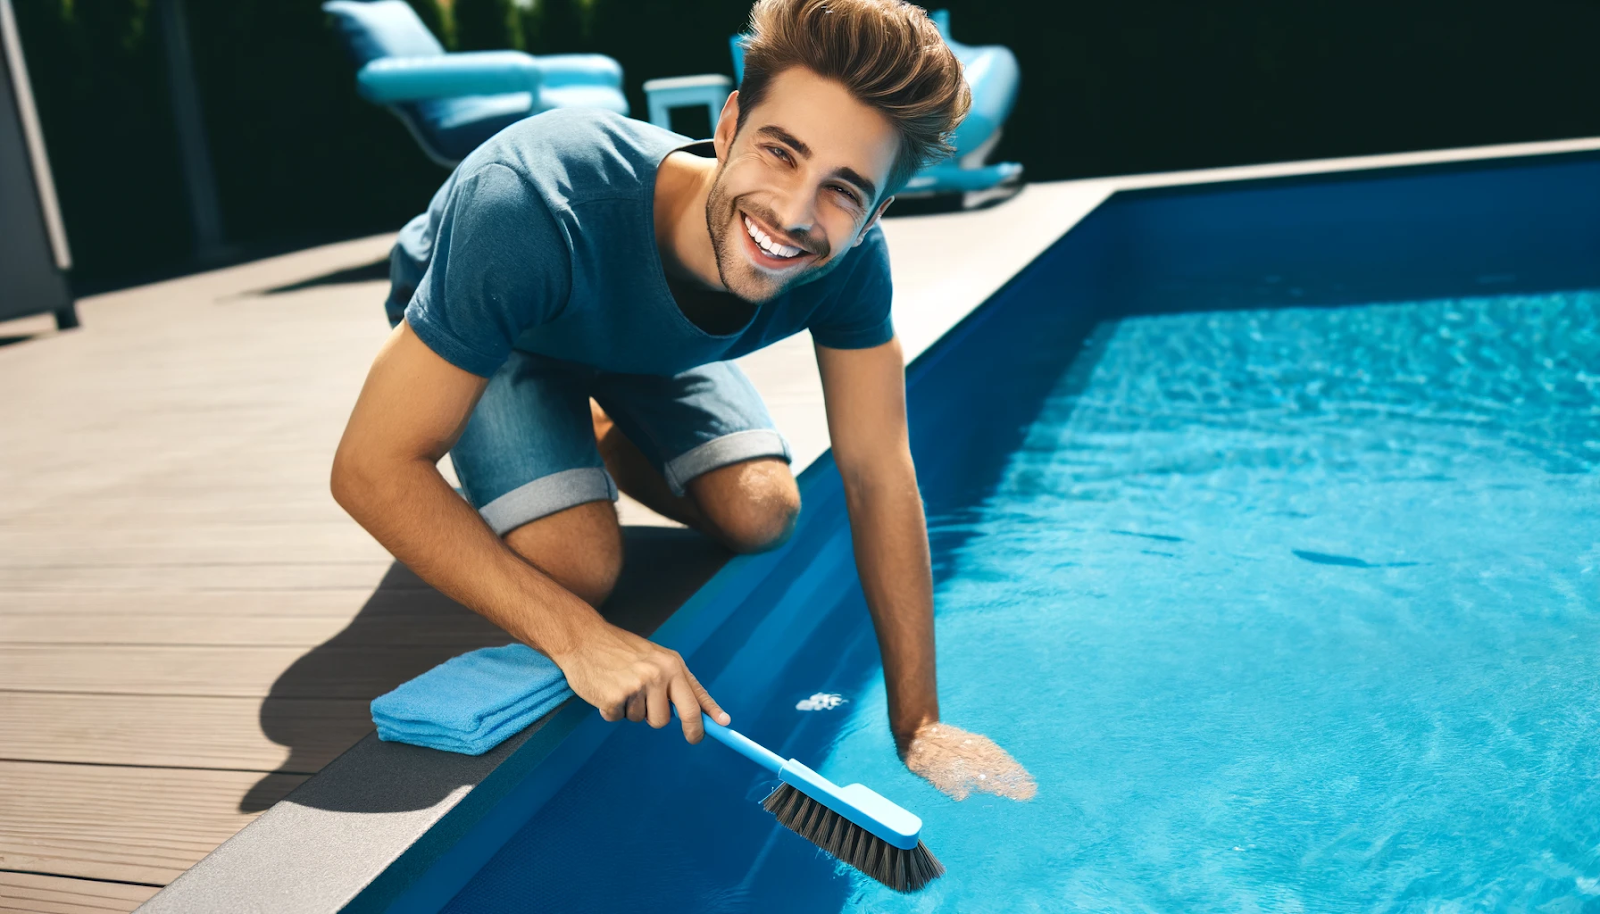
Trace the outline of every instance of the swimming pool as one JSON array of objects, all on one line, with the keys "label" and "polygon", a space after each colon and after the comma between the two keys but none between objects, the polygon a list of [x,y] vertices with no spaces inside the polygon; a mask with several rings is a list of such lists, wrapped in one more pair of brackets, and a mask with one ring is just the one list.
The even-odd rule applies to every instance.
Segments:
[{"label": "swimming pool", "polygon": [[911,366],[908,377],[913,439],[934,548],[943,713],[952,723],[993,736],[1039,779],[1039,798],[1025,805],[981,795],[954,803],[899,767],[887,731],[875,645],[854,574],[837,475],[825,459],[802,475],[806,512],[788,547],[733,563],[655,636],[681,650],[745,733],[836,778],[865,782],[919,814],[948,875],[918,896],[898,897],[838,867],[758,808],[771,782],[730,751],[645,727],[608,725],[578,706],[522,749],[539,764],[505,765],[497,805],[451,831],[450,820],[351,905],[351,910],[1290,910],[1581,909],[1600,903],[1600,741],[1592,711],[1600,679],[1600,242],[1600,159],[1565,157],[1116,195]]}]

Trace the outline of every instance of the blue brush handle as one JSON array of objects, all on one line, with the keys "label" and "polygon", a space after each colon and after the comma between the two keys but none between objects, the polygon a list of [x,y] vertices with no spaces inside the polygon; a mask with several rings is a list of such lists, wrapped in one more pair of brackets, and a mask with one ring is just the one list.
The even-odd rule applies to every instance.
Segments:
[{"label": "blue brush handle", "polygon": [[[785,763],[784,759],[740,733],[722,725],[716,721],[708,714],[703,712],[701,716],[705,731],[709,735],[775,774],[779,773]],[[677,716],[675,706],[672,713]]]}]

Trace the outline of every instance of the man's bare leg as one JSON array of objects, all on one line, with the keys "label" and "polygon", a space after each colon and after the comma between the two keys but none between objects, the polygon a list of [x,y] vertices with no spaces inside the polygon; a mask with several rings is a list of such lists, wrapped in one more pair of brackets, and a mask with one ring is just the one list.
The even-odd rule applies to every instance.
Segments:
[{"label": "man's bare leg", "polygon": [[689,481],[686,496],[675,496],[664,478],[593,400],[590,404],[598,446],[606,466],[620,490],[656,512],[712,537],[737,553],[757,552],[776,547],[789,537],[800,508],[799,491],[787,462],[777,458],[756,458],[709,471]]},{"label": "man's bare leg", "polygon": [[620,490],[658,514],[704,532],[705,519],[691,498],[673,494],[665,478],[652,467],[639,449],[626,437],[597,403],[590,399],[591,413],[598,448],[608,471]]},{"label": "man's bare leg", "polygon": [[580,504],[522,525],[504,535],[503,540],[514,552],[562,586],[597,609],[614,588],[623,563],[623,541],[614,506],[608,500]]}]

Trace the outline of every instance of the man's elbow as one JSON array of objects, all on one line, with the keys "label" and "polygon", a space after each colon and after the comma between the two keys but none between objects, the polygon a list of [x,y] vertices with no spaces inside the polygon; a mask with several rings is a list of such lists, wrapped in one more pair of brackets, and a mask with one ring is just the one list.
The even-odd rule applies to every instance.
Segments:
[{"label": "man's elbow", "polygon": [[914,465],[908,447],[860,454],[835,454],[835,464],[848,491],[862,493],[898,490],[908,488],[915,492],[917,484]]},{"label": "man's elbow", "polygon": [[365,456],[342,444],[335,453],[330,475],[330,491],[336,503],[350,515],[359,519],[364,506],[370,503],[375,493],[377,475],[370,470],[370,462]]}]

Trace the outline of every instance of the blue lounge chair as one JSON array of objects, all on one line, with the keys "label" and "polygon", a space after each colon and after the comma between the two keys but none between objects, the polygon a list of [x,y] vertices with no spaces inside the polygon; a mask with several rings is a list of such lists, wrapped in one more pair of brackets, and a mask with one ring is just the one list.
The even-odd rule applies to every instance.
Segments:
[{"label": "blue lounge chair", "polygon": [[516,51],[447,53],[404,0],[329,0],[321,9],[334,16],[347,50],[358,67],[358,91],[368,101],[387,106],[403,122],[429,157],[445,167],[452,167],[485,140],[517,120],[557,107],[599,107],[627,115],[628,105],[622,91],[622,69],[614,59],[598,54],[545,55],[537,57]]},{"label": "blue lounge chair", "polygon": [[[912,177],[900,196],[914,197],[961,193],[982,199],[999,186],[1017,183],[1022,175],[1020,163],[983,164],[1000,140],[1002,128],[1014,106],[1020,80],[1020,70],[1013,52],[1002,46],[968,46],[950,38],[949,10],[936,10],[930,14],[941,34],[961,62],[973,99],[971,110],[951,140],[957,152],[950,158],[927,166]],[[672,108],[704,105],[708,108],[713,125],[728,95],[743,75],[743,44],[748,36],[741,34],[730,37],[735,79],[713,75],[652,80],[645,83],[652,123],[668,128]]]}]

